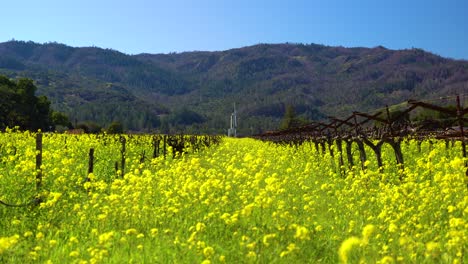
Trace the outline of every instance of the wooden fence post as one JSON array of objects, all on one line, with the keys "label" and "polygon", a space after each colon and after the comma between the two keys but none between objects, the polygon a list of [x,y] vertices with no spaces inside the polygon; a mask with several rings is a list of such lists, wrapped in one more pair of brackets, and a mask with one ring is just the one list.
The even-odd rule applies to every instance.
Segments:
[{"label": "wooden fence post", "polygon": [[42,184],[42,171],[41,167],[42,163],[42,149],[43,141],[42,143],[43,135],[42,133],[37,133],[36,136],[36,174],[36,189],[38,190],[41,188]]},{"label": "wooden fence post", "polygon": [[153,158],[155,158],[159,156],[159,150],[160,138],[155,136],[153,138]]},{"label": "wooden fence post", "polygon": [[140,161],[139,159],[140,164],[144,163],[145,159],[145,150],[143,150],[141,156],[140,157]]},{"label": "wooden fence post", "polygon": [[126,142],[126,138],[124,136],[120,136],[120,141],[122,145],[121,148],[121,176],[123,177],[125,173],[125,162]]},{"label": "wooden fence post", "polygon": [[163,138],[163,155],[165,160],[166,158],[166,154],[167,148],[166,143],[167,145],[167,135],[164,135]]},{"label": "wooden fence post", "polygon": [[90,181],[89,174],[93,173],[94,165],[94,148],[90,148],[89,153],[88,171],[88,173],[86,178],[86,182],[88,182]]}]

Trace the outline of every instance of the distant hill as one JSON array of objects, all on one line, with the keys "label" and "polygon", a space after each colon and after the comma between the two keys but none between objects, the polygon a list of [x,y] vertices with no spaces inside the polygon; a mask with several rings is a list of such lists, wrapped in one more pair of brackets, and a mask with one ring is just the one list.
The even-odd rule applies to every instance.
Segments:
[{"label": "distant hill", "polygon": [[352,48],[334,47],[312,44],[264,44],[217,52],[188,52],[180,53],[127,55],[118,51],[94,47],[76,48],[57,43],[39,44],[32,42],[11,41],[0,44],[0,73],[12,78],[27,77],[35,80],[40,94],[47,95],[55,109],[69,114],[71,120],[96,122],[105,126],[114,121],[121,121],[127,129],[138,130],[151,129],[165,131],[175,131],[221,133],[227,129],[230,114],[235,102],[238,109],[240,134],[248,134],[278,127],[286,105],[293,105],[297,113],[308,119],[319,119],[329,115],[345,115],[357,110],[364,111],[402,102],[409,99],[423,99],[468,92],[468,62],[444,58],[418,49],[390,50],[383,47],[367,48]]}]

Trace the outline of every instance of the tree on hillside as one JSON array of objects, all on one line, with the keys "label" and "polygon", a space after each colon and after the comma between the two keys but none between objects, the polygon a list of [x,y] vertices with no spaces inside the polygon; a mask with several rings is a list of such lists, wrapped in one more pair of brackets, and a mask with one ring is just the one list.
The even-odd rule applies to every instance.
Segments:
[{"label": "tree on hillside", "polygon": [[61,126],[66,127],[69,129],[73,128],[72,124],[69,120],[68,116],[60,112],[53,111],[51,115],[51,119],[54,125],[57,126]]},{"label": "tree on hillside", "polygon": [[299,119],[294,108],[292,105],[286,105],[285,109],[285,113],[280,125],[280,130],[288,129],[290,128],[299,126],[305,123],[305,122],[306,121]]},{"label": "tree on hillside", "polygon": [[123,126],[120,122],[114,121],[109,126],[107,130],[107,133],[112,134],[122,134],[124,131]]},{"label": "tree on hillside", "polygon": [[0,76],[0,129],[11,127],[19,126],[20,129],[29,130],[36,130],[40,129],[46,131],[53,128],[53,114],[55,112],[50,109],[50,101],[44,96],[34,96],[37,89],[32,80],[23,78],[16,81],[11,80],[4,76]]}]

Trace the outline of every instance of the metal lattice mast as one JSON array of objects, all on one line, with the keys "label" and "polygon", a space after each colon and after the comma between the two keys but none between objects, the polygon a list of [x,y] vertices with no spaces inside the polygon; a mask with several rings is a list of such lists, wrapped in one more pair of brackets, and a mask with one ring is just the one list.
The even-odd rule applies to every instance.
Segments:
[{"label": "metal lattice mast", "polygon": [[231,113],[230,122],[230,128],[228,130],[228,136],[233,137],[237,137],[237,115],[236,106],[234,102],[234,110],[232,114]]}]

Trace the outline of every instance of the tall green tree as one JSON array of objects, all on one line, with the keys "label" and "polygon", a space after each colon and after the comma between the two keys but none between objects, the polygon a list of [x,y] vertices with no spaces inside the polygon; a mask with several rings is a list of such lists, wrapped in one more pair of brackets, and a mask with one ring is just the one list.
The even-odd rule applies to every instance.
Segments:
[{"label": "tall green tree", "polygon": [[55,126],[61,126],[66,127],[70,129],[73,127],[72,124],[69,119],[68,116],[60,112],[54,111],[52,111],[51,118],[54,125]]},{"label": "tall green tree", "polygon": [[52,129],[54,124],[52,120],[52,114],[53,112],[50,107],[50,101],[44,96],[34,96],[37,88],[31,79],[22,78],[17,81],[11,80],[4,76],[0,76],[0,129],[11,127],[19,126],[20,129],[29,130],[36,130],[40,129],[46,131]]},{"label": "tall green tree", "polygon": [[291,128],[299,126],[305,123],[305,121],[300,119],[297,115],[295,109],[292,105],[286,105],[285,109],[285,113],[280,125],[280,130],[288,129]]}]

